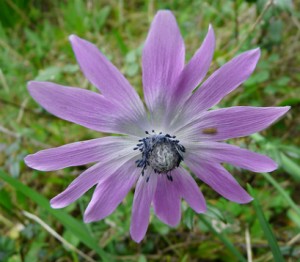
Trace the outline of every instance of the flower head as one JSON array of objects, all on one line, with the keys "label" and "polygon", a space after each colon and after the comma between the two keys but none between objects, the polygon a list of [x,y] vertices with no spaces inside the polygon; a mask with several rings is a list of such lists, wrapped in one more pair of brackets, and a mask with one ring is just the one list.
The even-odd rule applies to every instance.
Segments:
[{"label": "flower head", "polygon": [[224,197],[238,203],[248,203],[252,198],[221,164],[226,163],[256,172],[268,172],[277,168],[276,163],[268,157],[222,142],[228,139],[245,136],[263,130],[288,111],[289,107],[250,107],[240,106],[212,110],[208,110],[247,79],[253,71],[260,56],[260,49],[255,49],[242,53],[224,65],[215,72],[196,90],[208,71],[213,55],[215,44],[214,32],[211,25],[201,46],[186,65],[184,43],[174,17],[170,11],[159,11],[153,21],[142,54],[143,85],[146,110],[139,96],[124,77],[105,57],[94,45],[74,35],[69,37],[77,60],[86,78],[99,89],[101,94],[78,88],[63,86],[47,82],[30,82],[27,86],[32,97],[49,112],[61,118],[100,132],[123,134],[120,136],[111,136],[79,142],[41,151],[25,158],[26,164],[33,168],[44,171],[56,170],[68,167],[96,163],[79,176],[61,193],[51,200],[51,207],[62,208],[74,202],[92,187],[96,185],[92,198],[84,214],[84,222],[97,221],[111,214],[136,183],[132,210],[131,235],[136,242],[140,242],[145,235],[149,223],[150,207],[153,204],[155,214],[165,223],[173,227],[179,223],[181,214],[181,197],[198,213],[206,212],[205,200],[192,176],[183,166],[187,166],[193,174]]}]

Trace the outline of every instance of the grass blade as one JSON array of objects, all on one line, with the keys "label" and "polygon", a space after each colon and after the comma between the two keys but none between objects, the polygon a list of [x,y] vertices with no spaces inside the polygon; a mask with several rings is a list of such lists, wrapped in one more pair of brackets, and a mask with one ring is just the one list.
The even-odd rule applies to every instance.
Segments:
[{"label": "grass blade", "polygon": [[59,222],[63,224],[66,229],[71,231],[80,241],[93,250],[101,257],[103,261],[109,261],[108,256],[98,245],[97,241],[91,236],[82,222],[80,222],[62,210],[57,210],[50,207],[49,201],[37,192],[23,184],[16,179],[8,175],[2,170],[0,168],[0,178],[2,179],[11,186],[24,195],[29,198],[34,202],[39,205],[39,207],[45,210],[55,217]]},{"label": "grass blade", "polygon": [[235,256],[238,260],[242,262],[246,262],[247,261],[244,256],[240,253],[238,249],[236,249],[234,245],[231,242],[224,234],[218,233],[206,219],[204,216],[199,216],[199,218],[208,228],[214,235],[220,239],[223,243]]},{"label": "grass blade", "polygon": [[270,174],[266,173],[262,173],[262,174],[266,180],[268,180],[279,192],[285,199],[290,206],[299,217],[300,217],[300,208],[290,197],[280,185]]},{"label": "grass blade", "polygon": [[284,262],[284,259],[280,250],[276,239],[265,217],[262,209],[257,199],[251,186],[248,183],[248,190],[253,197],[254,197],[253,204],[258,219],[262,229],[268,242],[275,261],[276,262]]},{"label": "grass blade", "polygon": [[283,153],[280,153],[280,157],[282,168],[288,173],[298,182],[300,181],[300,167],[290,158]]},{"label": "grass blade", "polygon": [[84,259],[89,262],[96,262],[96,261],[84,253],[73,245],[67,241],[52,228],[46,223],[41,219],[35,215],[24,210],[22,212],[24,216],[32,220],[37,223],[43,228],[50,234],[54,237],[69,249],[74,252],[76,253]]}]

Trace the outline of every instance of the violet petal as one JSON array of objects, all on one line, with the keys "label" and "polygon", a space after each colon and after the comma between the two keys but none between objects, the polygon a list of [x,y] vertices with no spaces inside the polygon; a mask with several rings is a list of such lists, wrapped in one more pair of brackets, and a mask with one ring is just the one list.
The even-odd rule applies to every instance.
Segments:
[{"label": "violet petal", "polygon": [[185,66],[180,75],[178,80],[176,81],[176,85],[172,93],[172,97],[171,101],[177,108],[183,102],[191,95],[193,90],[198,86],[206,75],[212,60],[213,55],[215,46],[215,38],[213,29],[211,25],[210,25],[206,36],[200,48],[196,52],[189,62]]},{"label": "violet petal", "polygon": [[184,65],[185,53],[183,40],[176,22],[175,18],[171,12],[166,10],[164,11],[159,11],[154,18],[147,38],[144,47],[142,57],[143,81],[144,92],[145,100],[150,112],[158,111],[159,112],[165,110],[165,102],[174,81],[179,75]]},{"label": "violet petal", "polygon": [[205,199],[197,184],[191,175],[188,171],[181,167],[178,168],[172,171],[174,177],[174,181],[173,181],[180,195],[182,196],[192,209],[198,213],[205,213],[207,209]]},{"label": "violet petal", "polygon": [[[157,186],[153,201],[155,213],[160,220],[169,225],[174,227],[180,222],[181,216],[181,197],[175,183],[172,182],[178,179],[176,176],[172,176],[173,171],[168,174],[162,174],[158,175]],[[172,178],[168,179],[168,176]],[[172,179],[173,181],[169,180]]]},{"label": "violet petal", "polygon": [[85,223],[87,223],[100,220],[111,214],[122,201],[128,193],[133,186],[137,179],[140,174],[140,170],[137,169],[133,161],[132,163],[128,163],[122,167],[124,168],[119,169],[113,174],[100,181],[97,186],[93,194],[93,196],[86,210],[84,215],[84,219]]},{"label": "violet petal", "polygon": [[116,151],[119,156],[125,155],[132,152],[133,147],[134,149],[135,143],[129,140],[122,137],[104,137],[102,138],[82,141],[64,145],[59,147],[42,150],[34,154],[29,155],[24,159],[27,166],[38,170],[45,171],[49,171],[61,169],[67,167],[74,166],[78,166],[99,161],[104,162],[114,157],[116,155]]},{"label": "violet petal", "polygon": [[[237,106],[235,107],[225,108],[209,111],[206,113],[196,121],[181,129],[180,133],[181,139],[186,139],[190,141],[220,141],[232,138],[247,136],[256,132],[262,131],[277,120],[287,112],[290,108],[289,106],[281,107],[251,107]],[[213,128],[214,132],[207,132],[205,131]]]},{"label": "violet petal", "polygon": [[109,101],[100,94],[79,88],[63,86],[48,82],[37,82],[33,81],[28,83],[28,90],[33,98],[50,113],[56,116],[69,121],[97,131],[118,133],[125,134],[139,135],[143,133],[143,130],[132,124],[133,121],[136,125],[137,123],[136,119],[131,119],[132,116],[123,111],[115,104]]},{"label": "violet petal", "polygon": [[132,216],[130,229],[130,233],[134,241],[138,243],[143,239],[146,233],[149,224],[150,208],[156,190],[157,182],[157,176],[154,172],[147,169],[144,176],[140,176],[136,186],[133,202],[132,211]]},{"label": "violet petal", "polygon": [[190,156],[186,159],[186,163],[188,166],[197,177],[225,198],[231,201],[242,204],[250,202],[253,198],[244,190],[232,176],[224,167],[217,163],[208,162],[200,161],[197,155]]},{"label": "violet petal", "polygon": [[189,151],[198,154],[200,159],[207,161],[212,161],[222,163],[228,163],[232,165],[256,172],[271,172],[277,168],[277,164],[270,158],[264,155],[258,153],[252,152],[246,149],[240,148],[236,146],[224,143],[216,142],[206,142],[197,144],[190,143],[192,144],[186,148]]},{"label": "violet petal", "polygon": [[76,56],[78,62],[83,72],[88,80],[99,89],[104,96],[120,104],[123,108],[129,112],[144,116],[145,112],[143,105],[138,95],[135,90],[131,86],[127,80],[115,66],[100,52],[96,46],[89,42],[74,35],[71,35],[69,39],[72,45],[73,50]]},{"label": "violet petal", "polygon": [[85,171],[80,175],[61,193],[55,197],[50,201],[52,208],[62,208],[67,206],[75,201],[79,198],[93,186],[109,176],[114,174],[118,169],[120,169],[118,172],[125,170],[128,165],[132,165],[134,155],[130,154],[122,158],[116,157],[104,163],[99,163],[91,167]]},{"label": "violet petal", "polygon": [[186,123],[194,119],[197,119],[202,113],[204,111],[212,107],[217,104],[228,94],[236,88],[242,83],[251,75],[254,70],[260,56],[260,50],[257,48],[243,53],[234,58],[230,61],[214,72],[186,102],[183,107],[183,109],[175,123],[178,122],[182,125],[181,121]]}]

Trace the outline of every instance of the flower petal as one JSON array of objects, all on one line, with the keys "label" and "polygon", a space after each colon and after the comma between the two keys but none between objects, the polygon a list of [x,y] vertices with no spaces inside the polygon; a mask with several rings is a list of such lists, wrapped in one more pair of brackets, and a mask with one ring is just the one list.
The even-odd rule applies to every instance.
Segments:
[{"label": "flower petal", "polygon": [[89,81],[99,89],[104,96],[120,104],[124,109],[135,114],[145,116],[145,111],[143,105],[138,95],[126,79],[114,65],[99,51],[97,47],[89,42],[74,35],[71,35],[69,38],[74,52],[77,60],[84,74]]},{"label": "flower petal", "polygon": [[32,97],[49,112],[56,116],[69,121],[97,131],[137,135],[143,134],[144,130],[131,123],[135,123],[135,119],[130,119],[131,115],[128,115],[101,95],[87,90],[73,87],[68,87],[48,82],[35,82],[33,81],[28,83],[28,89]]},{"label": "flower petal", "polygon": [[198,213],[205,213],[207,209],[205,199],[193,177],[192,177],[184,168],[180,167],[172,171],[174,180],[173,181],[179,193],[185,200],[190,206],[193,209]]},{"label": "flower petal", "polygon": [[131,235],[134,241],[138,243],[143,239],[146,233],[149,224],[150,208],[156,189],[157,183],[157,176],[154,172],[147,169],[144,176],[140,176],[136,186],[133,203],[132,212],[132,216],[130,230]]},{"label": "flower petal", "polygon": [[54,148],[39,151],[37,153],[26,156],[25,163],[30,167],[38,170],[45,171],[49,171],[61,169],[67,167],[74,166],[78,166],[99,161],[104,162],[112,158],[117,155],[120,156],[130,153],[135,145],[135,142],[121,137],[102,137],[104,138],[95,139],[73,143]]},{"label": "flower petal", "polygon": [[231,201],[243,204],[249,202],[253,199],[238,183],[227,170],[218,163],[206,162],[202,161],[200,162],[196,154],[188,156],[185,160],[185,162],[195,175],[221,195]]},{"label": "flower petal", "polygon": [[[254,70],[260,56],[260,51],[258,48],[243,53],[233,59],[214,72],[188,100],[184,105],[183,110],[179,117],[187,120],[184,122],[191,121],[199,117],[202,112],[212,107],[220,102],[222,98],[228,94],[236,88],[242,83],[251,75]],[[176,119],[175,124],[178,122]],[[181,123],[183,121],[179,121]]]},{"label": "flower petal", "polygon": [[158,111],[156,112],[165,111],[165,101],[170,89],[183,68],[185,56],[184,45],[181,35],[174,16],[170,11],[159,11],[154,18],[143,50],[142,59],[143,79],[144,93],[146,104],[151,112]]},{"label": "flower petal", "polygon": [[200,48],[196,52],[192,58],[185,66],[180,75],[173,92],[172,91],[172,96],[171,103],[178,108],[179,104],[180,106],[182,101],[183,102],[191,95],[193,90],[199,85],[205,76],[208,70],[211,63],[215,47],[215,38],[213,29],[211,25],[210,25],[206,36]]},{"label": "flower petal", "polygon": [[100,180],[94,192],[92,199],[89,204],[86,210],[84,215],[84,219],[85,223],[87,223],[100,220],[111,214],[122,201],[128,193],[133,186],[137,179],[140,173],[140,171],[136,166],[134,161],[125,164],[122,168],[118,169],[115,173],[105,178]]},{"label": "flower petal", "polygon": [[[179,139],[185,139],[189,141],[205,141],[209,140],[214,141],[221,141],[226,139],[246,136],[262,130],[266,128],[287,112],[290,108],[289,106],[281,107],[248,107],[239,106],[220,109],[209,111],[196,121],[181,129]],[[212,129],[213,129],[213,132],[207,132]]]},{"label": "flower petal", "polygon": [[214,142],[210,142],[206,143],[199,143],[197,146],[194,142],[189,147],[188,145],[187,151],[191,151],[198,154],[200,158],[206,161],[212,161],[222,163],[228,163],[232,165],[240,167],[244,169],[250,170],[254,172],[271,172],[277,168],[277,164],[270,158],[264,155],[249,151],[250,150],[243,149],[236,146],[224,143]]},{"label": "flower petal", "polygon": [[[176,226],[180,222],[181,216],[181,197],[175,183],[168,179],[166,174],[159,174],[158,177],[157,186],[153,201],[154,206],[154,210],[158,218],[165,223],[171,226]],[[173,177],[171,172],[170,177],[172,177],[173,181],[177,180],[177,176]]]},{"label": "flower petal", "polygon": [[50,201],[52,208],[62,208],[68,206],[79,198],[93,186],[103,180],[112,175],[116,172],[120,172],[126,170],[127,162],[134,163],[134,158],[137,153],[131,153],[121,158],[120,157],[116,157],[104,163],[99,163],[95,165],[88,169],[84,172],[78,177],[61,193],[55,197]]}]

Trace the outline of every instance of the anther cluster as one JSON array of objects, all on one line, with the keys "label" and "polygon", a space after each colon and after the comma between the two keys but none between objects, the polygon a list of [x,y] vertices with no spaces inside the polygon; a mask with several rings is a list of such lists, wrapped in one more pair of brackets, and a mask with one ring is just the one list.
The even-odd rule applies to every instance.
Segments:
[{"label": "anther cluster", "polygon": [[[144,132],[149,136],[139,140],[140,143],[138,143],[134,150],[140,150],[142,153],[142,158],[136,161],[137,167],[142,168],[142,175],[144,175],[144,170],[149,166],[153,169],[155,173],[165,173],[170,181],[174,179],[167,173],[170,171],[179,166],[180,162],[183,161],[183,154],[185,150],[184,146],[179,143],[181,141],[176,140],[176,136],[172,136],[168,134],[162,134],[162,131],[157,135],[153,129],[151,134],[147,131]],[[147,181],[150,179],[147,177]]]}]

